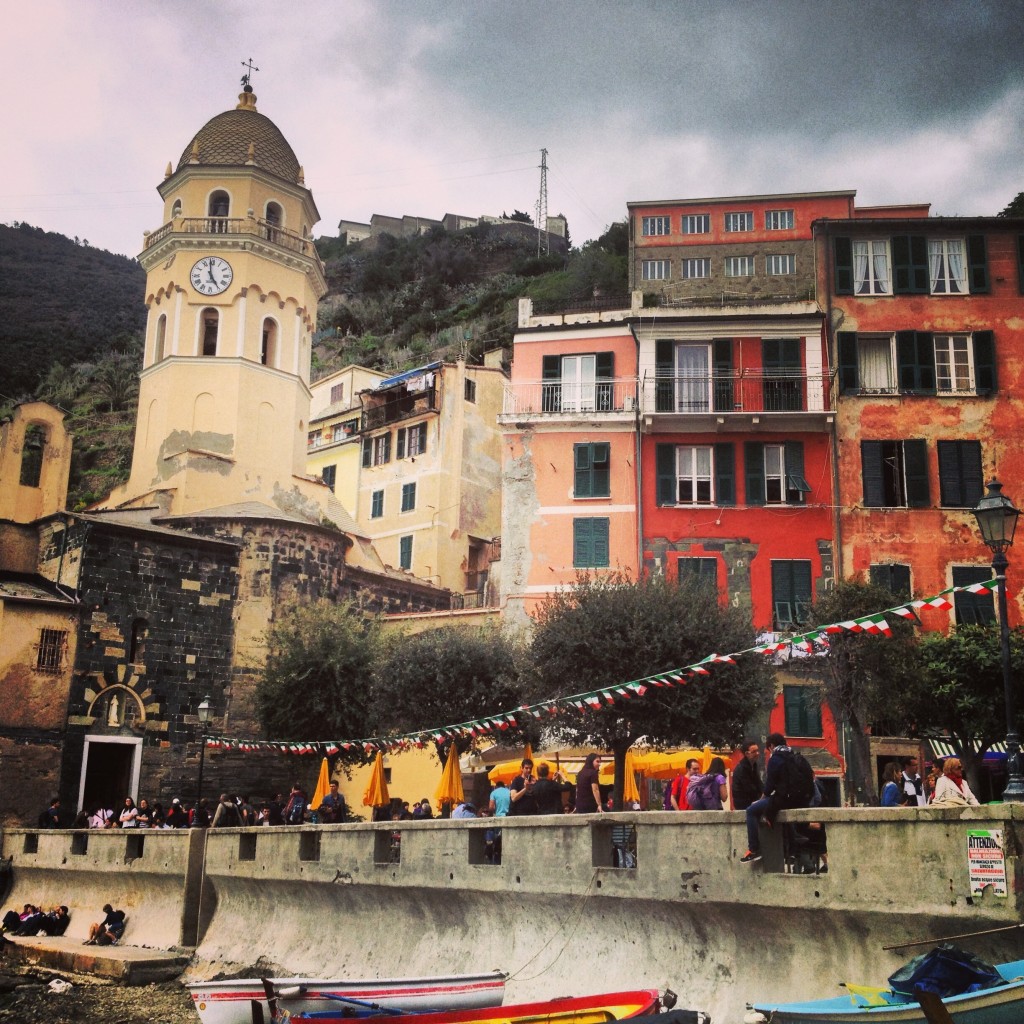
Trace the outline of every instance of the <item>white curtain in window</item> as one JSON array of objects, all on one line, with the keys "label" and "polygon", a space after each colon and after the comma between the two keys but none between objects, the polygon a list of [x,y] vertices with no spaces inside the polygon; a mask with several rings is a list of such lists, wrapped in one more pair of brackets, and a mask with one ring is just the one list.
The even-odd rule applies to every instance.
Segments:
[{"label": "white curtain in window", "polygon": [[891,348],[891,341],[887,338],[860,338],[859,343],[859,368],[862,389],[874,391],[893,391]]},{"label": "white curtain in window", "polygon": [[946,243],[948,248],[949,280],[949,291],[958,294],[966,293],[967,289],[966,282],[966,272],[962,240],[951,240]]},{"label": "white curtain in window", "polygon": [[868,243],[864,241],[854,241],[853,247],[855,285],[855,293],[862,294],[870,291],[868,279]]},{"label": "white curtain in window", "polygon": [[686,412],[702,412],[710,409],[710,391],[709,352],[707,345],[678,345],[676,350],[677,390],[677,411]]},{"label": "white curtain in window", "polygon": [[875,282],[875,293],[880,294],[890,294],[891,290],[890,283],[890,277],[886,244],[884,241],[873,243],[873,253],[872,260]]},{"label": "white curtain in window", "polygon": [[966,294],[967,290],[966,273],[962,240],[958,239],[943,240],[929,240],[929,266],[932,293]]}]

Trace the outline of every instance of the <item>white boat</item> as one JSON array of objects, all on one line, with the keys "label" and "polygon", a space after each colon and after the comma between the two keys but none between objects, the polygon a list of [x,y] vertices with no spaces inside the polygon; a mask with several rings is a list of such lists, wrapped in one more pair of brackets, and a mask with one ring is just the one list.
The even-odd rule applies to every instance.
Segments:
[{"label": "white boat", "polygon": [[[503,1002],[506,974],[495,971],[490,973],[429,977],[374,980],[321,979],[295,977],[270,979],[278,996],[280,1006],[292,1013],[307,1013],[335,1009],[340,1005],[331,996],[371,1003],[393,1010],[418,1011],[499,1007]],[[188,984],[193,1003],[204,1024],[250,1024],[253,1019],[252,1001],[260,1001],[269,1020],[269,1014],[263,981],[259,978],[243,978]]]}]

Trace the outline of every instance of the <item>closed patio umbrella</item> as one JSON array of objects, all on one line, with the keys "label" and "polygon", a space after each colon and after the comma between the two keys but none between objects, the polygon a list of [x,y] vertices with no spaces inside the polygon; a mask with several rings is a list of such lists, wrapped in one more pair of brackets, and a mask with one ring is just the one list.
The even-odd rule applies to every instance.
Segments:
[{"label": "closed patio umbrella", "polygon": [[625,807],[635,802],[639,804],[640,796],[636,780],[636,771],[640,770],[638,765],[636,765],[634,756],[631,750],[627,750],[625,757],[624,771],[625,775],[623,787],[623,803]]},{"label": "closed patio umbrella", "polygon": [[458,754],[453,744],[449,752],[440,783],[435,793],[435,801],[440,809],[446,803],[453,806],[464,801],[464,792]]},{"label": "closed patio umbrella", "polygon": [[379,807],[390,804],[390,798],[385,778],[382,752],[378,750],[368,784],[363,796],[362,802],[364,806]]},{"label": "closed patio umbrella", "polygon": [[318,779],[313,794],[310,804],[310,808],[315,811],[319,808],[325,796],[329,793],[330,787],[330,776],[328,759],[324,757],[321,762]]}]

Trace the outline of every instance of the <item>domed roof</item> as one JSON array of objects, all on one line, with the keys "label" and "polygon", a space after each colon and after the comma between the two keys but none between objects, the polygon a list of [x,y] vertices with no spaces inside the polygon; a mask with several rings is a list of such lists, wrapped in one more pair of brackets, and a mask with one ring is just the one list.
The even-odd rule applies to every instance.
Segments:
[{"label": "domed roof", "polygon": [[176,169],[180,170],[192,163],[203,165],[238,166],[252,164],[291,182],[297,181],[300,175],[300,165],[291,147],[275,124],[267,117],[257,112],[254,103],[243,108],[226,111],[213,117],[202,127],[185,148]]}]

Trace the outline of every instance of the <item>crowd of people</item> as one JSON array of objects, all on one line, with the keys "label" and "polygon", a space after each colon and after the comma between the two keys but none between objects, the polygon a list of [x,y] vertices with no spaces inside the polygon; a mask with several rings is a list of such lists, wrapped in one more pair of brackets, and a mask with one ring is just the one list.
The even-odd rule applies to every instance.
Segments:
[{"label": "crowd of people", "polygon": [[42,907],[27,903],[20,911],[12,909],[5,913],[0,924],[0,940],[6,935],[25,936],[45,935],[50,937],[63,936],[71,919],[66,905],[55,906],[46,912]]},{"label": "crowd of people", "polygon": [[890,761],[883,768],[880,804],[884,807],[945,806],[978,806],[979,802],[963,775],[962,761],[955,757],[937,758],[927,775],[923,779],[919,772],[919,760],[915,757],[905,757],[898,761]]}]

